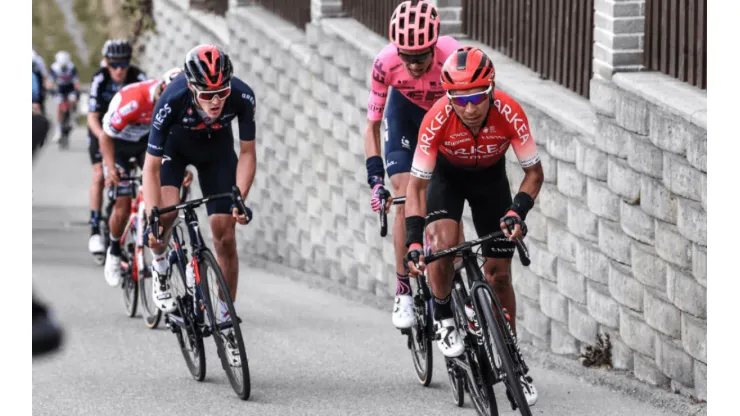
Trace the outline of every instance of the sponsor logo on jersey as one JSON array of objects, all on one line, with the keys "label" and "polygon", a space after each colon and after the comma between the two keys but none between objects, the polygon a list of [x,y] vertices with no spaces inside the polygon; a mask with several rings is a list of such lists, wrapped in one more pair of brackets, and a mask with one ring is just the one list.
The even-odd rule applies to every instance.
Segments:
[{"label": "sponsor logo on jersey", "polygon": [[429,155],[431,144],[437,132],[444,124],[447,120],[452,110],[452,106],[448,104],[436,114],[429,124],[421,134],[421,141],[420,148],[425,154]]},{"label": "sponsor logo on jersey", "polygon": [[448,147],[452,147],[462,143],[470,142],[471,140],[470,136],[465,138],[457,140],[453,140],[447,141],[444,142],[444,146]]},{"label": "sponsor logo on jersey", "polygon": [[500,99],[498,100],[494,100],[494,104],[497,109],[513,127],[522,141],[522,146],[530,137],[529,131],[525,122],[518,112],[514,112],[509,104],[502,104]]},{"label": "sponsor logo on jersey", "polygon": [[138,108],[138,103],[136,100],[132,100],[121,108],[118,110],[122,117],[134,111]]},{"label": "sponsor logo on jersey", "polygon": [[419,169],[413,166],[412,165],[411,172],[412,176],[419,177],[417,178],[428,180],[432,178],[432,172],[427,172]]},{"label": "sponsor logo on jersey", "polygon": [[111,124],[116,125],[121,123],[122,122],[122,118],[121,117],[118,113],[114,113],[111,119]]},{"label": "sponsor logo on jersey", "polygon": [[245,93],[242,93],[242,98],[247,100],[253,105],[251,106],[255,106],[255,100],[253,96],[249,94]]},{"label": "sponsor logo on jersey", "polygon": [[409,139],[407,139],[404,135],[401,140],[402,147],[406,149],[410,149],[410,143]]},{"label": "sponsor logo on jersey", "polygon": [[158,112],[152,124],[158,131],[161,127],[161,125],[172,110],[168,103],[165,103],[165,105]]}]

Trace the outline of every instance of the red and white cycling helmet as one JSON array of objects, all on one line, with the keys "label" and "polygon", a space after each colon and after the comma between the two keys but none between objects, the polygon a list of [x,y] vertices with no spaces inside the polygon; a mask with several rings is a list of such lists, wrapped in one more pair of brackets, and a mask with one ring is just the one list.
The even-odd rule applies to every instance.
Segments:
[{"label": "red and white cycling helmet", "polygon": [[404,1],[398,6],[393,13],[390,21],[389,32],[390,41],[399,49],[415,51],[427,49],[433,46],[436,42],[438,38],[440,19],[436,9],[433,5],[426,1],[420,0],[416,5],[412,5],[412,1]]},{"label": "red and white cycling helmet", "polygon": [[495,69],[491,60],[480,48],[466,46],[458,49],[449,56],[443,64],[441,76],[442,86],[446,91],[453,90],[461,90],[470,89],[478,87],[486,87],[493,84],[495,80]]}]

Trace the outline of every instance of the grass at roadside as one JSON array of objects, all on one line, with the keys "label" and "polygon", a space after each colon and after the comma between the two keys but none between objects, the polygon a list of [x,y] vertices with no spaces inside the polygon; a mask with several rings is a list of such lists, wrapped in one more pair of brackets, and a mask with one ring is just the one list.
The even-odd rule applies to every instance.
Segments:
[{"label": "grass at roadside", "polygon": [[66,30],[64,17],[55,0],[33,0],[32,5],[32,44],[37,53],[43,57],[48,68],[54,61],[54,56],[57,51],[62,50],[68,51],[71,55],[74,62],[80,62],[78,51],[70,35]]},{"label": "grass at roadside", "polygon": [[90,82],[94,73],[98,70],[101,57],[101,49],[106,40],[110,37],[109,24],[109,20],[104,11],[103,0],[74,0],[73,6],[73,10],[79,23],[82,27],[83,37],[87,45],[89,53],[89,65],[84,72],[80,70],[82,82]]}]

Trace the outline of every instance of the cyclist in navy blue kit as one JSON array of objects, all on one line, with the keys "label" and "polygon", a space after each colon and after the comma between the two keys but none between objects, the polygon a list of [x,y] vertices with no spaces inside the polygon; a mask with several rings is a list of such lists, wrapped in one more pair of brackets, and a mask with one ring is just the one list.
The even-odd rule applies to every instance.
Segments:
[{"label": "cyclist in navy blue kit", "polygon": [[89,105],[87,116],[88,132],[88,150],[92,167],[92,180],[89,197],[90,203],[90,218],[91,232],[88,243],[88,248],[90,252],[102,266],[106,256],[104,243],[98,225],[100,217],[104,179],[102,163],[102,157],[99,146],[99,138],[103,136],[102,120],[108,109],[110,102],[117,92],[126,85],[147,80],[146,74],[137,67],[130,64],[132,56],[132,48],[129,41],[114,39],[106,41],[102,49],[102,53],[105,59],[106,66],[99,69],[93,76],[90,88]]},{"label": "cyclist in navy blue kit", "polygon": [[[232,75],[232,65],[228,56],[220,47],[212,45],[199,45],[187,53],[185,60],[184,71],[173,80],[156,103],[153,113],[146,158],[143,173],[143,187],[146,207],[149,212],[153,206],[163,207],[179,203],[180,188],[187,165],[193,165],[197,170],[202,193],[206,196],[230,191],[237,184],[245,201],[253,181],[256,168],[255,135],[255,97],[251,87]],[[232,296],[236,298],[238,277],[238,264],[235,235],[235,223],[246,224],[246,216],[240,215],[229,199],[209,201],[206,206],[210,221],[216,255]],[[165,251],[170,234],[169,229],[175,218],[175,213],[161,216],[161,241],[156,241],[150,232],[148,240],[154,258],[152,265],[154,278],[152,295],[156,306],[168,314],[177,309],[167,276],[168,264]],[[239,156],[234,152],[234,135],[230,124],[234,118],[238,118]],[[225,305],[222,301],[218,320],[224,322],[230,320]]]}]

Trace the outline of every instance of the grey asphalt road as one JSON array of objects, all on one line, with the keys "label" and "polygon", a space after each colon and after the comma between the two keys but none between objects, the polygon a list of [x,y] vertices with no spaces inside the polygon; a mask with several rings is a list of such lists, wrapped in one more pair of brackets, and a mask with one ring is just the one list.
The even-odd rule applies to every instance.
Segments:
[{"label": "grey asphalt road", "polygon": [[[219,365],[212,339],[207,338],[207,377],[202,383],[191,379],[174,336],[166,329],[148,330],[139,316],[130,319],[125,315],[120,291],[105,285],[102,267],[96,266],[87,252],[87,203],[90,169],[82,128],[75,131],[69,151],[61,152],[51,144],[36,161],[33,172],[33,275],[35,291],[54,308],[67,336],[61,352],[33,362],[33,415],[226,415],[475,415],[468,398],[463,409],[454,406],[441,354],[435,349],[434,379],[430,387],[422,388],[416,381],[405,339],[391,326],[390,313],[282,276],[242,265],[236,308],[242,318],[252,380],[252,397],[246,402],[237,399]],[[603,386],[590,385],[581,378],[533,364],[532,372],[541,396],[532,413],[539,415],[663,415],[663,410]],[[502,414],[512,414],[500,386],[496,386]]]}]

